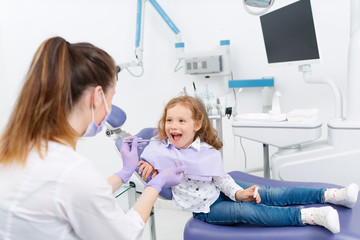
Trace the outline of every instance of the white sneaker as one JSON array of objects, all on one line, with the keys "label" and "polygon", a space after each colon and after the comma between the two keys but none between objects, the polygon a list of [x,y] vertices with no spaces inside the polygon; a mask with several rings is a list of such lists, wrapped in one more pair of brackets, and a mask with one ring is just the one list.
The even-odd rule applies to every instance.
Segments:
[{"label": "white sneaker", "polygon": [[333,208],[329,206],[325,206],[327,207],[311,208],[305,208],[301,209],[301,218],[304,224],[314,225],[318,225],[322,226],[326,228],[333,233],[337,233],[340,232],[340,226],[338,212]]},{"label": "white sneaker", "polygon": [[332,188],[334,189],[327,189],[325,192],[325,201],[332,204],[341,205],[350,208],[354,207],[357,201],[359,191],[359,187],[357,184],[353,183],[346,187],[347,188],[338,189]]}]

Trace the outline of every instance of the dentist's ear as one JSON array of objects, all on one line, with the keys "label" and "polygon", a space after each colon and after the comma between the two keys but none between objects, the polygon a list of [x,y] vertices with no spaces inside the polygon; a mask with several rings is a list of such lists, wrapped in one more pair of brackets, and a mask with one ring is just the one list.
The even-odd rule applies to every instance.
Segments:
[{"label": "dentist's ear", "polygon": [[93,104],[93,105],[95,111],[103,102],[102,93],[101,94],[102,88],[101,86],[96,86],[92,91],[91,99]]}]

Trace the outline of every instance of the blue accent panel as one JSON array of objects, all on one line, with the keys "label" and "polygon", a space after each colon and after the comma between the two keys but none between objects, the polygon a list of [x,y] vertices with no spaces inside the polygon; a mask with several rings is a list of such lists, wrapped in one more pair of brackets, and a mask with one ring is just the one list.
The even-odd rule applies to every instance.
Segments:
[{"label": "blue accent panel", "polygon": [[141,20],[142,6],[143,8],[142,4],[142,0],[138,0],[137,5],[137,16],[136,29],[136,33],[135,46],[136,48],[139,47],[140,43],[141,27]]},{"label": "blue accent panel", "polygon": [[226,45],[230,45],[230,40],[221,40],[220,43],[221,46]]},{"label": "blue accent panel", "polygon": [[243,80],[230,80],[228,83],[229,88],[235,88],[254,87],[273,87],[274,85],[274,78],[269,78],[267,79],[261,79]]},{"label": "blue accent panel", "polygon": [[149,0],[149,1],[160,15],[163,19],[165,21],[175,34],[178,34],[180,31],[178,29],[168,16],[158,3],[157,4],[156,0]]},{"label": "blue accent panel", "polygon": [[175,48],[184,48],[184,42],[177,42],[179,43],[175,43]]}]

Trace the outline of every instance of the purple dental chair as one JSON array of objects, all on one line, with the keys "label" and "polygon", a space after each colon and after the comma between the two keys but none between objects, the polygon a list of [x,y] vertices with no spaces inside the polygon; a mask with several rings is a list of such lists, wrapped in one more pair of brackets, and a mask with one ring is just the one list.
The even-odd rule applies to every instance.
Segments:
[{"label": "purple dental chair", "polygon": [[[186,224],[184,230],[184,240],[223,240],[221,239],[232,240],[298,240],[360,240],[360,204],[358,200],[356,205],[351,209],[339,206],[332,205],[339,213],[341,231],[337,234],[333,234],[325,228],[319,226],[289,227],[291,226],[281,227],[268,227],[251,224],[236,224],[229,226],[213,225],[191,217]],[[234,171],[229,173],[235,180],[249,182],[256,184],[281,187],[292,186],[317,187],[324,187],[328,188],[341,187],[333,184],[323,183],[299,182],[282,181],[263,178],[238,171]],[[121,137],[120,128],[126,120],[126,115],[121,109],[113,105],[111,114],[108,121],[108,131],[116,132]],[[135,135],[147,140],[153,137],[155,128],[145,128]],[[170,189],[162,189],[160,196],[171,201],[172,194]],[[116,141],[116,146],[119,150],[121,146],[121,140],[119,137]],[[321,206],[321,204],[313,204],[313,206]],[[157,238],[154,233],[153,238]]]}]

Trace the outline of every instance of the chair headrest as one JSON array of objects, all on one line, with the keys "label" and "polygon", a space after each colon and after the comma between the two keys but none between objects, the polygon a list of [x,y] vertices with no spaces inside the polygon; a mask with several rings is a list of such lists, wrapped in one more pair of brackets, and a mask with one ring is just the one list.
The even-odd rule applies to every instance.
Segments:
[{"label": "chair headrest", "polygon": [[107,121],[107,122],[113,129],[118,128],[122,126],[125,122],[127,118],[126,114],[121,108],[116,106],[117,105],[112,105],[112,109],[109,117]]}]

